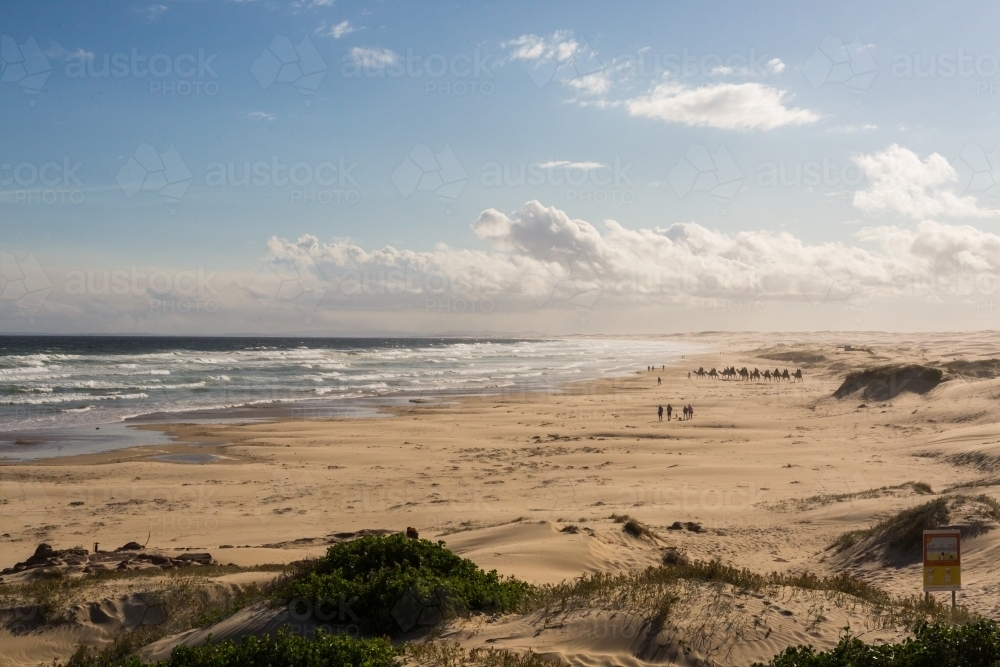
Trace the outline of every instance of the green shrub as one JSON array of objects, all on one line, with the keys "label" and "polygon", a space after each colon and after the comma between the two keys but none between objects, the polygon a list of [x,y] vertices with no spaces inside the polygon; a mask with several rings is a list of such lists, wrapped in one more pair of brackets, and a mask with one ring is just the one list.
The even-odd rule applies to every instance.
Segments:
[{"label": "green shrub", "polygon": [[472,610],[500,612],[515,609],[530,593],[533,587],[513,578],[503,579],[495,571],[485,572],[471,561],[460,557],[445,548],[444,543],[409,539],[402,535],[368,536],[331,546],[326,555],[280,590],[279,596],[304,609],[311,608],[315,617],[323,618],[317,609],[324,608],[323,614],[339,613],[339,623],[358,624],[365,632],[394,635],[421,625],[432,625],[442,618]]},{"label": "green shrub", "polygon": [[229,640],[195,647],[176,647],[166,661],[159,663],[157,667],[245,667],[250,666],[303,667],[392,667],[397,664],[397,652],[386,639],[358,639],[343,635],[336,635],[320,632],[310,640],[283,630],[274,635],[260,637],[248,636],[238,643]]},{"label": "green shrub", "polygon": [[[1000,663],[1000,627],[992,620],[982,620],[964,625],[921,624],[916,627],[915,636],[897,644],[868,645],[855,637],[846,636],[830,651],[818,652],[811,646],[799,646],[786,649],[768,663],[767,667],[993,667]],[[761,662],[753,667],[765,667]]]}]

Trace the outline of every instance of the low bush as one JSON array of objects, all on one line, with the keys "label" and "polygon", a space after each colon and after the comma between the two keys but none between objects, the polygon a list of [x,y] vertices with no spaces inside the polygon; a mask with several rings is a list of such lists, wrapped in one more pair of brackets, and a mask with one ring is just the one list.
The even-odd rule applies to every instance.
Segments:
[{"label": "low bush", "polygon": [[[921,624],[916,627],[914,637],[895,644],[869,645],[854,637],[846,636],[830,651],[818,652],[811,646],[789,647],[767,663],[767,667],[993,667],[1000,663],[1000,627],[992,620],[981,620],[975,622],[954,626],[942,624]],[[765,667],[764,663],[756,663],[753,667]]]},{"label": "low bush", "polygon": [[444,543],[410,539],[400,534],[388,536],[368,536],[330,546],[326,555],[281,588],[277,595],[294,605],[300,601],[316,610],[323,605],[339,608],[341,623],[355,623],[366,632],[393,636],[421,625],[432,625],[440,619],[469,611],[503,612],[516,608],[532,591],[532,586],[512,578],[501,578],[496,571],[485,572],[471,561],[460,557],[445,548]]}]

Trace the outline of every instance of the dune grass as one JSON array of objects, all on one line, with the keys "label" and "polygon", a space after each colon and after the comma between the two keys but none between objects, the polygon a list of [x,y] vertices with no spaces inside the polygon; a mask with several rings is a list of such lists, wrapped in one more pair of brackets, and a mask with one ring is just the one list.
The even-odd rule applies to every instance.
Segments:
[{"label": "dune grass", "polygon": [[533,652],[522,653],[496,648],[480,648],[466,649],[455,643],[437,642],[413,643],[405,645],[403,653],[408,662],[423,667],[555,667],[563,663],[543,657]]},{"label": "dune grass", "polygon": [[242,572],[282,572],[288,569],[286,565],[264,565],[249,567],[242,567],[234,565],[219,565],[167,570],[156,568],[120,571],[116,570],[96,572],[83,577],[68,577],[58,570],[54,570],[47,576],[40,576],[23,583],[13,584],[0,584],[0,608],[31,607],[35,609],[43,622],[60,622],[64,620],[63,613],[70,603],[79,599],[89,592],[111,583],[122,582],[134,585],[166,599],[181,598],[192,587],[213,577]]},{"label": "dune grass", "polygon": [[838,554],[862,542],[871,542],[870,558],[887,557],[892,550],[900,554],[912,556],[921,551],[922,535],[924,530],[939,528],[948,524],[952,516],[953,511],[969,504],[979,504],[978,515],[965,530],[971,534],[979,534],[989,529],[989,522],[1000,522],[1000,502],[985,494],[974,495],[954,495],[942,496],[923,504],[906,509],[867,528],[845,532],[826,548]]}]

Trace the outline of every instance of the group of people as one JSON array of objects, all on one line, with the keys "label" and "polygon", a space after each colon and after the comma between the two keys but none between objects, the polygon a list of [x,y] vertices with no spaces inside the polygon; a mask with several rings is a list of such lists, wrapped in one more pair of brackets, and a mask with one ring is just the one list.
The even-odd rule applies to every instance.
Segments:
[{"label": "group of people", "polygon": [[[694,409],[690,404],[682,406],[682,413],[677,415],[677,421],[693,419]],[[673,419],[674,407],[668,403],[666,410],[667,422]],[[664,411],[664,407],[660,404],[657,409],[659,421],[663,421]],[[647,366],[647,372],[655,372],[656,368],[654,364]],[[662,378],[657,376],[657,386],[662,386]],[[661,365],[661,370],[665,370],[665,365]]]},{"label": "group of people", "polygon": [[[693,418],[694,411],[692,405],[688,404],[683,407],[683,418],[679,415],[677,420],[688,420]],[[666,408],[667,419],[669,422],[672,418],[673,410],[673,405],[668,404]],[[661,404],[658,408],[658,417],[659,421],[663,421],[664,408]]]}]

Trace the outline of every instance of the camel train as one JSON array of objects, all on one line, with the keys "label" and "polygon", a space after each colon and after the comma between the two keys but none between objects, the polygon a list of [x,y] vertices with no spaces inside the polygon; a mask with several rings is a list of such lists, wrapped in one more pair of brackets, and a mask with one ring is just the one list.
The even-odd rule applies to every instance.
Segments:
[{"label": "camel train", "polygon": [[803,382],[803,375],[801,369],[796,369],[795,373],[789,373],[788,369],[781,370],[776,367],[773,371],[766,369],[762,372],[755,368],[751,371],[744,367],[738,369],[734,366],[725,368],[720,372],[713,368],[706,372],[702,366],[694,373],[697,378],[708,378],[713,379],[755,381],[778,382],[782,381]]}]

